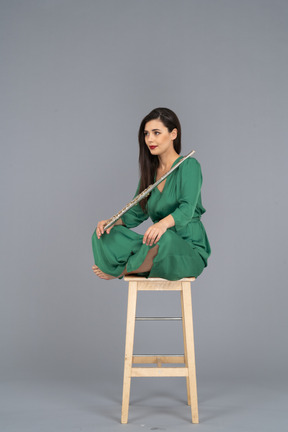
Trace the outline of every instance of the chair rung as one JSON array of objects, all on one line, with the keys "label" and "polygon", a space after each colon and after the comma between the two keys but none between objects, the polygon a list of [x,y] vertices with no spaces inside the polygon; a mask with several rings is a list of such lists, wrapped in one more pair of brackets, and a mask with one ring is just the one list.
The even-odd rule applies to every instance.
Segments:
[{"label": "chair rung", "polygon": [[131,373],[131,377],[187,377],[188,375],[188,368],[186,367],[181,367],[163,368],[147,367],[149,368],[142,367],[138,368],[132,367]]},{"label": "chair rung", "polygon": [[184,354],[172,354],[174,355],[168,354],[170,355],[164,354],[156,354],[158,355],[152,354],[149,355],[145,354],[140,354],[136,355],[132,355],[132,363],[135,364],[158,364],[162,363],[167,364],[168,363],[174,364],[181,363],[185,363],[185,359]]},{"label": "chair rung", "polygon": [[140,321],[182,321],[182,317],[136,317],[135,320]]},{"label": "chair rung", "polygon": [[152,357],[150,356],[159,357],[164,357],[162,356],[169,357],[177,357],[184,356],[183,352],[182,354],[169,354],[163,353],[165,354],[132,354],[133,357],[140,357],[147,356]]}]

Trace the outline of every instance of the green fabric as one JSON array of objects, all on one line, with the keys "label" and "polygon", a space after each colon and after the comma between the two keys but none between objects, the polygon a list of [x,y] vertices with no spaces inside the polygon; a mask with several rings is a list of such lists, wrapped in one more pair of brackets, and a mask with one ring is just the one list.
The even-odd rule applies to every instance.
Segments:
[{"label": "green fabric", "polygon": [[[207,265],[207,260],[211,253],[211,249],[205,229],[201,221],[201,215],[207,210],[202,206],[201,195],[202,177],[201,166],[195,158],[188,158],[171,174],[167,178],[162,192],[156,187],[151,193],[147,205],[147,213],[144,213],[139,203],[124,214],[121,218],[125,226],[114,226],[108,236],[107,232],[98,239],[95,230],[92,236],[92,246],[95,264],[105,273],[118,277],[126,267],[128,272],[136,271],[143,262],[150,248],[154,246],[143,245],[143,236],[131,230],[150,217],[154,224],[170,214],[174,217],[175,226],[167,230],[158,241],[159,249],[157,255],[154,259],[152,268],[150,272],[145,273],[145,277],[159,277],[171,280],[176,280],[186,277],[198,277]],[[134,197],[138,194],[139,184]],[[180,160],[180,156],[173,165]]]}]

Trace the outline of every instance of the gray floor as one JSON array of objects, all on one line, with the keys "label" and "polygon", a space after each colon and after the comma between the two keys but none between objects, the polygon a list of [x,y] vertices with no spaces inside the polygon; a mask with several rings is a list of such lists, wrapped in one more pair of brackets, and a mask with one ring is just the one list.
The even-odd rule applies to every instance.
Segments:
[{"label": "gray floor", "polygon": [[288,431],[288,420],[287,416],[288,400],[287,390],[284,386],[249,382],[198,382],[198,392],[200,425],[192,425],[190,408],[185,403],[186,392],[185,380],[181,378],[133,378],[132,383],[128,425],[120,424],[122,383],[97,383],[89,382],[33,381],[1,382],[1,403],[0,432],[26,432],[107,431],[189,431],[193,430],[210,431],[245,431],[249,432],[284,431]]}]

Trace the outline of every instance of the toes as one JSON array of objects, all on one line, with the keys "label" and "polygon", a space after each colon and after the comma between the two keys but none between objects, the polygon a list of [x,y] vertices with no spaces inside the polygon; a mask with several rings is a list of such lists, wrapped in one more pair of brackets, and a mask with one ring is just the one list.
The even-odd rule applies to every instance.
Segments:
[{"label": "toes", "polygon": [[92,268],[93,272],[98,275],[98,273],[101,273],[101,270],[95,265],[93,265]]},{"label": "toes", "polygon": [[99,277],[104,279],[107,275],[100,270],[99,267],[98,268],[95,264],[94,266],[92,266],[93,271],[98,277],[99,275]]},{"label": "toes", "polygon": [[99,277],[102,279],[109,280],[109,279],[113,279],[114,277],[107,274],[103,272],[95,265],[93,265],[92,268],[93,272]]}]

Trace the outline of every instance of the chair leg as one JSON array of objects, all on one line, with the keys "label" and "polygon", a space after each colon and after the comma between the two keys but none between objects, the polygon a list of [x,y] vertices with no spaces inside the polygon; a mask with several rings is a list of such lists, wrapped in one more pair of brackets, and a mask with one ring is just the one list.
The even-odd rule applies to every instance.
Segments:
[{"label": "chair leg", "polygon": [[192,308],[191,287],[190,282],[182,282],[183,302],[184,321],[185,331],[186,346],[188,367],[189,387],[191,402],[191,407],[192,423],[199,423],[198,412],[198,407],[197,388],[196,377],[195,354],[194,342],[193,321]]},{"label": "chair leg", "polygon": [[[186,367],[188,367],[187,356],[187,347],[186,340],[185,321],[185,317],[183,305],[183,292],[182,289],[180,293],[181,301],[182,319],[183,330],[183,334],[184,352],[184,362]],[[187,403],[189,407],[191,405],[190,390],[189,382],[189,378],[187,375],[186,379],[187,395]]]},{"label": "chair leg", "polygon": [[137,296],[137,282],[129,282],[128,296],[127,315],[126,331],[125,354],[124,369],[122,402],[121,423],[127,424],[128,420],[128,415],[130,394],[131,378],[132,363],[133,349],[134,338],[135,324],[136,308]]}]

